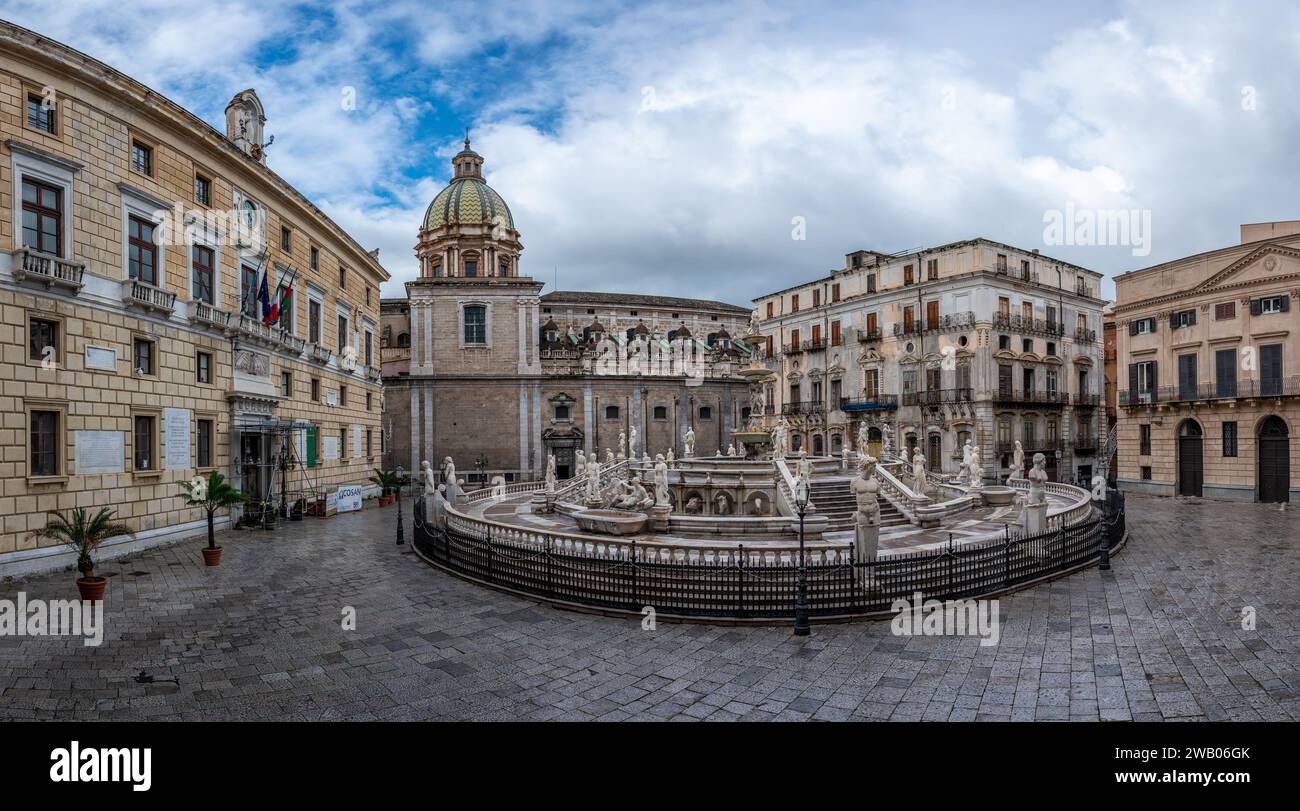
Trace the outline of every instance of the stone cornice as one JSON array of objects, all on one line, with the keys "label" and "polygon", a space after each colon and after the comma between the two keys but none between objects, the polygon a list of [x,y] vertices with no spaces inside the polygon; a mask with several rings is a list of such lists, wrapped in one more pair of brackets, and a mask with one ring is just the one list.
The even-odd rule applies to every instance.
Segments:
[{"label": "stone cornice", "polygon": [[[1198,297],[1222,293],[1229,293],[1276,282],[1300,282],[1300,273],[1279,274],[1266,280],[1254,279],[1227,284],[1222,282],[1267,255],[1276,254],[1300,259],[1300,250],[1283,245],[1269,244],[1260,247],[1226,266],[1201,283],[1188,289],[1123,304],[1117,303],[1113,309],[1114,314],[1126,313],[1170,304]],[[1291,296],[1297,297],[1298,290],[1291,290]]]}]

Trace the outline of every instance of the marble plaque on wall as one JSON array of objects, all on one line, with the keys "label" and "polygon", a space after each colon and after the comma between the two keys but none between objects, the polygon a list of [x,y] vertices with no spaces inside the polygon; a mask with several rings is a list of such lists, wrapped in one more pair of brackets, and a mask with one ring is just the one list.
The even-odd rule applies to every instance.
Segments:
[{"label": "marble plaque on wall", "polygon": [[75,471],[77,475],[111,474],[124,472],[124,447],[125,433],[117,431],[76,430],[74,434],[75,456]]}]

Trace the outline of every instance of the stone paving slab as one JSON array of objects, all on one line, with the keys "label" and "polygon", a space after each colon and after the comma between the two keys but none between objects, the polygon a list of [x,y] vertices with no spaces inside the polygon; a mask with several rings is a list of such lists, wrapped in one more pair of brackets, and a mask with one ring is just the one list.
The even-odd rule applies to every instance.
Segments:
[{"label": "stone paving slab", "polygon": [[[1300,720],[1300,518],[1265,506],[1129,497],[1131,540],[1107,574],[1092,569],[1002,598],[1000,645],[981,648],[976,638],[895,638],[885,622],[815,626],[812,637],[796,640],[786,627],[734,627],[660,622],[652,632],[635,620],[567,612],[474,585],[429,567],[394,545],[393,508],[303,522],[275,532],[225,532],[222,566],[203,567],[197,541],[156,549],[102,565],[109,578],[106,642],[96,649],[71,638],[0,637],[0,719],[141,720],[939,720]],[[0,583],[0,599],[75,597],[74,573],[62,572]],[[180,684],[137,684],[132,677],[141,670]],[[1243,631],[1240,613],[1254,606],[1258,627]],[[341,629],[344,607],[356,610],[356,631]]]}]

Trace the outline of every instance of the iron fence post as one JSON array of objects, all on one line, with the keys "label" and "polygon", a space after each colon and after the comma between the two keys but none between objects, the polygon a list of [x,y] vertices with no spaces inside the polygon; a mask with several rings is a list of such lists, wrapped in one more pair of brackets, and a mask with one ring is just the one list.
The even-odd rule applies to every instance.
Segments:
[{"label": "iron fence post", "polygon": [[738,583],[737,598],[738,604],[737,609],[739,614],[743,616],[747,614],[745,607],[745,575],[744,571],[745,555],[743,544],[739,544],[737,561]]},{"label": "iron fence post", "polygon": [[553,539],[549,534],[546,538],[545,551],[544,550],[546,586],[548,595],[554,595],[552,564]]},{"label": "iron fence post", "polygon": [[635,610],[639,602],[638,595],[638,569],[636,563],[636,542],[634,537],[630,541],[630,563],[632,570],[632,606]]}]

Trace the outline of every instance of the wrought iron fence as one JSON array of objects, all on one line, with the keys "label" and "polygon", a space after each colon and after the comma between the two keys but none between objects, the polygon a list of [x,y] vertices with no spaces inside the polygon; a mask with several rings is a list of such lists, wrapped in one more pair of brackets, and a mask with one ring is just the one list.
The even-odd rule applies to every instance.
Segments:
[{"label": "wrought iron fence", "polygon": [[[414,542],[421,555],[433,564],[482,582],[542,598],[598,608],[639,612],[647,605],[664,614],[700,617],[793,618],[799,572],[795,556],[740,548],[733,554],[666,560],[634,542],[606,554],[575,553],[573,545],[556,543],[547,535],[541,544],[494,536],[491,525],[475,524],[446,531],[423,521],[423,500],[414,502]],[[835,561],[807,565],[808,601],[813,616],[850,616],[890,610],[895,599],[910,599],[919,591],[927,599],[955,599],[989,595],[1105,558],[1124,535],[1123,499],[1112,498],[1112,509],[1094,511],[1093,519],[1027,537],[1008,530],[997,540],[900,555],[863,562],[853,560],[850,554]]]}]

